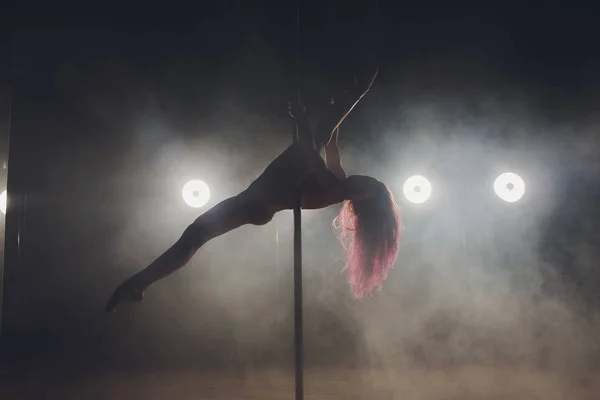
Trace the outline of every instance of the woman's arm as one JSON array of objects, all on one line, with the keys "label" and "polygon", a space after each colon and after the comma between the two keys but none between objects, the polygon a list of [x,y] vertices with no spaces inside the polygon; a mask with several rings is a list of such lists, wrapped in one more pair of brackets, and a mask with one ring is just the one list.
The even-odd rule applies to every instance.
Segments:
[{"label": "woman's arm", "polygon": [[330,141],[325,147],[325,156],[327,168],[339,179],[345,179],[347,175],[341,164],[341,158],[338,147],[337,142],[338,144],[339,126],[334,132]]},{"label": "woman's arm", "polygon": [[315,140],[318,151],[331,142],[332,135],[359,102],[369,91],[378,75],[378,68],[373,76],[363,84],[358,84],[338,98],[332,100],[326,113],[317,126],[315,134]]}]

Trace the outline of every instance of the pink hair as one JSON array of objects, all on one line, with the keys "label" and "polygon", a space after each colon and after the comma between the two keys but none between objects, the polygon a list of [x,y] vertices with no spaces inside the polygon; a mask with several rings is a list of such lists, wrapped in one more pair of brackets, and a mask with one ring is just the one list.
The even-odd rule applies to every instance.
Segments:
[{"label": "pink hair", "polygon": [[339,238],[347,253],[347,261],[344,268],[354,296],[360,298],[371,295],[376,286],[381,291],[382,283],[387,277],[389,269],[393,267],[398,256],[401,232],[401,221],[399,209],[390,190],[381,182],[377,190],[372,197],[360,200],[349,200],[345,201],[339,214],[333,222],[334,227],[338,233]]}]

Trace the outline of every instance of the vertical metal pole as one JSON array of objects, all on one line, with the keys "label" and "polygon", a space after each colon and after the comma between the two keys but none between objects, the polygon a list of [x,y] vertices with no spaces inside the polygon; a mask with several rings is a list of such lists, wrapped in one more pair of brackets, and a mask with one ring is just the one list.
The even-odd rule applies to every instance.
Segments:
[{"label": "vertical metal pole", "polygon": [[[0,260],[0,340],[2,337],[3,302],[4,296],[4,285],[6,257],[7,252],[6,251],[7,244],[6,235],[7,216],[12,210],[8,196],[8,185],[7,186],[6,213],[5,213],[3,230],[2,235],[2,254]],[[8,114],[5,138],[6,147],[5,151],[6,157],[4,168],[6,171],[6,182],[8,183],[8,165],[9,159],[10,139],[12,123],[13,94],[14,74],[14,69],[11,55],[10,53],[8,59],[11,60],[8,71],[9,75],[8,88]],[[12,39],[9,47],[9,51],[12,51]]]},{"label": "vertical metal pole", "polygon": [[[2,226],[2,244],[1,242],[2,250],[2,256],[0,259],[0,341],[2,338],[3,301],[4,297],[4,280],[5,272],[4,274],[6,259],[6,215],[8,212],[9,205],[8,194],[7,190],[7,196],[6,203],[7,201],[6,213],[4,217],[4,226]],[[9,100],[9,117],[6,135],[7,139],[7,143],[9,142],[10,134],[11,116],[10,118],[11,110],[11,100]],[[7,147],[6,153],[8,158],[8,154],[9,152]],[[7,166],[5,171],[9,171]],[[8,162],[5,163],[8,166]]]},{"label": "vertical metal pole", "polygon": [[303,400],[303,303],[302,280],[302,251],[301,228],[301,195],[299,192],[294,211],[294,310],[295,322],[294,326],[295,338],[295,395],[296,400]]},{"label": "vertical metal pole", "polygon": [[[277,301],[280,302],[281,300],[281,289],[280,285],[281,281],[280,253],[279,244],[279,223],[275,216],[275,229],[276,263],[276,283],[277,287],[276,294]],[[276,321],[277,327],[280,327],[281,317],[279,309],[277,309]]]},{"label": "vertical metal pole", "polygon": [[[299,188],[294,207],[294,338],[295,360],[295,400],[303,400],[304,396],[303,377],[303,304],[302,281],[302,255],[301,220],[301,188]],[[300,103],[299,80],[300,44],[300,0],[297,0],[296,43],[296,60],[295,64],[297,99],[299,105]],[[298,128],[296,124],[293,133],[293,143],[298,142]]]},{"label": "vertical metal pole", "polygon": [[[295,360],[295,400],[303,400],[303,321],[302,260],[302,246],[301,223],[301,188],[299,188],[296,198],[293,213],[294,211],[294,338]],[[297,125],[294,134],[294,144],[298,141]],[[300,103],[299,98],[298,94],[298,102]]]}]

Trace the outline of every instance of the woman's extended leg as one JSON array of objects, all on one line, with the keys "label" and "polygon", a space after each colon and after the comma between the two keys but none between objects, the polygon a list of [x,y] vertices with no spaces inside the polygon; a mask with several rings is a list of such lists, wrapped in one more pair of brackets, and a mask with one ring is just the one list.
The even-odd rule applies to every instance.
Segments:
[{"label": "woman's extended leg", "polygon": [[225,200],[218,204],[196,219],[184,232],[177,242],[146,268],[130,278],[118,287],[106,305],[106,311],[113,311],[122,301],[133,301],[142,299],[144,290],[153,283],[171,274],[186,265],[200,247],[212,239],[247,224],[262,225],[270,221],[274,215],[269,210],[244,192],[236,196]]}]

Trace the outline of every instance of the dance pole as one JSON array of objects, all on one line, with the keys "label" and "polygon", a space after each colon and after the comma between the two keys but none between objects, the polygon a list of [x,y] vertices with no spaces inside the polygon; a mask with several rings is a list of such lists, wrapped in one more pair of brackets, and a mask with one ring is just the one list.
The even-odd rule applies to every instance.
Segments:
[{"label": "dance pole", "polygon": [[[302,272],[302,248],[301,225],[301,188],[299,188],[294,207],[294,341],[295,363],[295,400],[303,400],[303,313]],[[300,108],[299,75],[300,45],[300,0],[297,0],[296,53],[295,72],[297,96],[297,103]],[[293,132],[293,143],[296,143],[299,139],[298,127],[296,122]]]},{"label": "dance pole", "polygon": [[301,192],[299,191],[294,209],[294,314],[295,360],[295,400],[303,400],[303,303],[302,280],[302,251],[301,228]]},{"label": "dance pole", "polygon": [[[7,201],[6,212],[4,218],[3,234],[1,246],[2,253],[0,259],[0,340],[2,337],[3,301],[4,297],[4,290],[5,266],[7,262],[7,241],[6,239],[8,215],[13,216],[13,211],[8,198],[8,185],[6,186],[7,194],[6,203]],[[5,159],[7,171],[8,171],[8,163],[10,144],[10,139],[12,124],[12,112],[13,94],[14,74],[13,59],[9,56],[10,63],[9,68],[8,97],[8,120],[6,128],[5,141],[6,147],[5,151],[6,161]],[[12,53],[12,39],[8,50]],[[6,173],[6,181],[8,184],[8,172]]]}]

